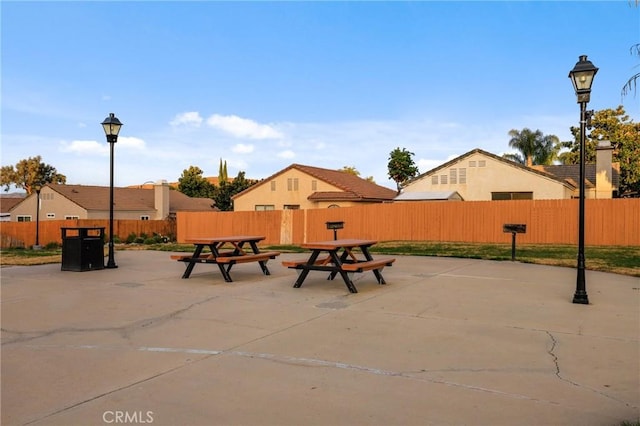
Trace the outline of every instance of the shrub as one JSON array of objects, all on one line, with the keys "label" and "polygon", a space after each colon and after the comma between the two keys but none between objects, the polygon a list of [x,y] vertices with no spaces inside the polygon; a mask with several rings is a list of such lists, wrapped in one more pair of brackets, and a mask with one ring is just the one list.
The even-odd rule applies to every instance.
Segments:
[{"label": "shrub", "polygon": [[132,232],[127,236],[126,241],[127,244],[130,244],[134,242],[136,238],[136,234]]}]

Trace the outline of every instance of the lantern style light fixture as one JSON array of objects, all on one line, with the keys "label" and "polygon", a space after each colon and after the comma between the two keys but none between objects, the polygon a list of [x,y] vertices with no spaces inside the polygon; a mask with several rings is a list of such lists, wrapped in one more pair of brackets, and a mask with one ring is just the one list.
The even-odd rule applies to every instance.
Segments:
[{"label": "lantern style light fixture", "polygon": [[101,123],[106,135],[107,141],[110,145],[110,189],[109,212],[109,231],[108,254],[108,260],[106,268],[117,268],[114,257],[113,227],[114,217],[113,219],[114,197],[114,146],[117,141],[118,135],[123,124],[119,120],[114,113],[110,113],[108,117]]},{"label": "lantern style light fixture", "polygon": [[591,89],[594,77],[598,70],[588,59],[586,55],[580,55],[579,60],[569,74],[571,80],[577,97],[577,101],[580,105],[580,132],[579,167],[579,218],[578,241],[577,272],[576,289],[572,303],[583,304],[589,304],[588,296],[586,291],[585,272],[584,240],[585,216],[585,160],[586,126],[593,112],[586,110],[586,106],[590,99]]}]

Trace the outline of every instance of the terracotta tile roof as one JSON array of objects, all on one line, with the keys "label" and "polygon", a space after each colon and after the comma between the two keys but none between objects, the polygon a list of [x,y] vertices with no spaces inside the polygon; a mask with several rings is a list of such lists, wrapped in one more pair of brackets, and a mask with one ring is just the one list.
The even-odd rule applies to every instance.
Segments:
[{"label": "terracotta tile roof", "polygon": [[414,181],[425,177],[459,162],[472,155],[478,153],[489,157],[513,167],[551,179],[562,183],[574,189],[576,188],[572,183],[555,175],[542,170],[538,170],[534,168],[530,168],[526,166],[507,159],[492,153],[476,148],[437,167],[419,175],[410,181]]},{"label": "terracotta tile roof", "polygon": [[307,199],[315,201],[336,201],[340,200],[345,201],[352,201],[360,199],[357,195],[351,192],[335,191],[325,191],[323,192],[320,191],[312,193]]},{"label": "terracotta tile roof", "polygon": [[0,196],[0,212],[3,213],[9,213],[10,209],[25,199],[25,197],[4,196]]},{"label": "terracotta tile roof", "polygon": [[364,201],[382,201],[393,200],[397,194],[396,191],[376,184],[349,173],[341,171],[297,164],[292,164],[286,168],[263,180],[242,192],[232,197],[233,198],[243,195],[255,188],[290,170],[295,169],[341,189],[343,191],[333,191],[315,192],[308,197],[309,200],[341,200]]},{"label": "terracotta tile roof", "polygon": [[[80,185],[57,185],[51,184],[47,186],[87,210],[109,210],[109,187]],[[155,210],[155,191],[147,189],[135,188],[125,188],[115,187],[114,192],[114,211],[149,210]],[[169,194],[170,212],[183,211],[201,211],[212,210],[213,200],[206,198],[191,198],[180,192],[170,189]]]},{"label": "terracotta tile roof", "polygon": [[[580,169],[578,164],[572,164],[570,165],[537,165],[533,166],[534,169],[541,170],[554,176],[559,179],[569,182],[577,187],[577,183],[579,180]],[[595,187],[596,171],[596,164],[585,164],[585,187],[590,188]],[[619,182],[619,163],[612,163],[612,184],[614,188],[618,188]]]}]

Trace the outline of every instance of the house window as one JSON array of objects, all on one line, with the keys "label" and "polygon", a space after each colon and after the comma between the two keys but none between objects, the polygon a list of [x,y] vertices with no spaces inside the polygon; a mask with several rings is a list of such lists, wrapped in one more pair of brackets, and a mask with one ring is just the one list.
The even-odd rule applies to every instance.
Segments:
[{"label": "house window", "polygon": [[55,213],[47,213],[46,216],[47,219],[55,219]]},{"label": "house window", "polygon": [[533,192],[492,192],[492,200],[533,200]]},{"label": "house window", "polygon": [[288,191],[298,191],[298,178],[288,178],[287,181],[287,187]]},{"label": "house window", "polygon": [[457,170],[456,168],[452,168],[451,170],[450,168],[449,179],[451,184],[457,184]]},{"label": "house window", "polygon": [[458,170],[459,176],[458,174],[459,180],[459,184],[466,184],[466,168],[461,168]]},{"label": "house window", "polygon": [[448,182],[448,178],[446,174],[440,176],[440,183],[443,184],[447,184]]},{"label": "house window", "polygon": [[476,162],[475,160],[471,160],[470,162],[469,160],[469,167],[476,167]]},{"label": "house window", "polygon": [[327,207],[328,208],[339,208],[340,206],[336,204],[332,204]]},{"label": "house window", "polygon": [[432,185],[437,185],[438,183],[438,177],[437,175],[433,175],[431,178],[431,181]]},{"label": "house window", "polygon": [[41,193],[40,197],[42,201],[43,200],[52,200],[53,198],[54,193]]},{"label": "house window", "polygon": [[275,210],[275,206],[273,205],[255,205],[255,211],[270,211]]},{"label": "house window", "polygon": [[20,222],[30,222],[32,221],[32,217],[29,215],[18,215],[17,217],[17,221]]},{"label": "house window", "polygon": [[311,183],[311,190],[313,191],[317,191],[317,180],[312,180]]},{"label": "house window", "polygon": [[78,220],[79,218],[79,216],[75,215],[65,215],[64,218],[66,220]]},{"label": "house window", "polygon": [[486,165],[486,160],[479,160],[478,163],[478,167],[485,167]]},{"label": "house window", "polygon": [[150,220],[150,216],[146,215],[141,215],[140,218],[140,220],[146,221]]},{"label": "house window", "polygon": [[276,191],[276,181],[274,180],[270,182],[271,190],[272,191]]},{"label": "house window", "polygon": [[295,210],[300,209],[300,205],[289,205],[285,204],[283,207],[283,209],[287,210],[288,209]]}]

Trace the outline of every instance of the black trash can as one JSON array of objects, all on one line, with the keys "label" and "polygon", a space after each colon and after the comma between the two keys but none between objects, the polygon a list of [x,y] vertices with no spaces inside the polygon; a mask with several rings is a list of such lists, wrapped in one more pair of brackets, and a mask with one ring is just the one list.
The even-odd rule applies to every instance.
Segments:
[{"label": "black trash can", "polygon": [[101,227],[65,228],[61,228],[62,236],[62,260],[61,271],[84,271],[104,269],[104,242],[105,228]]}]

